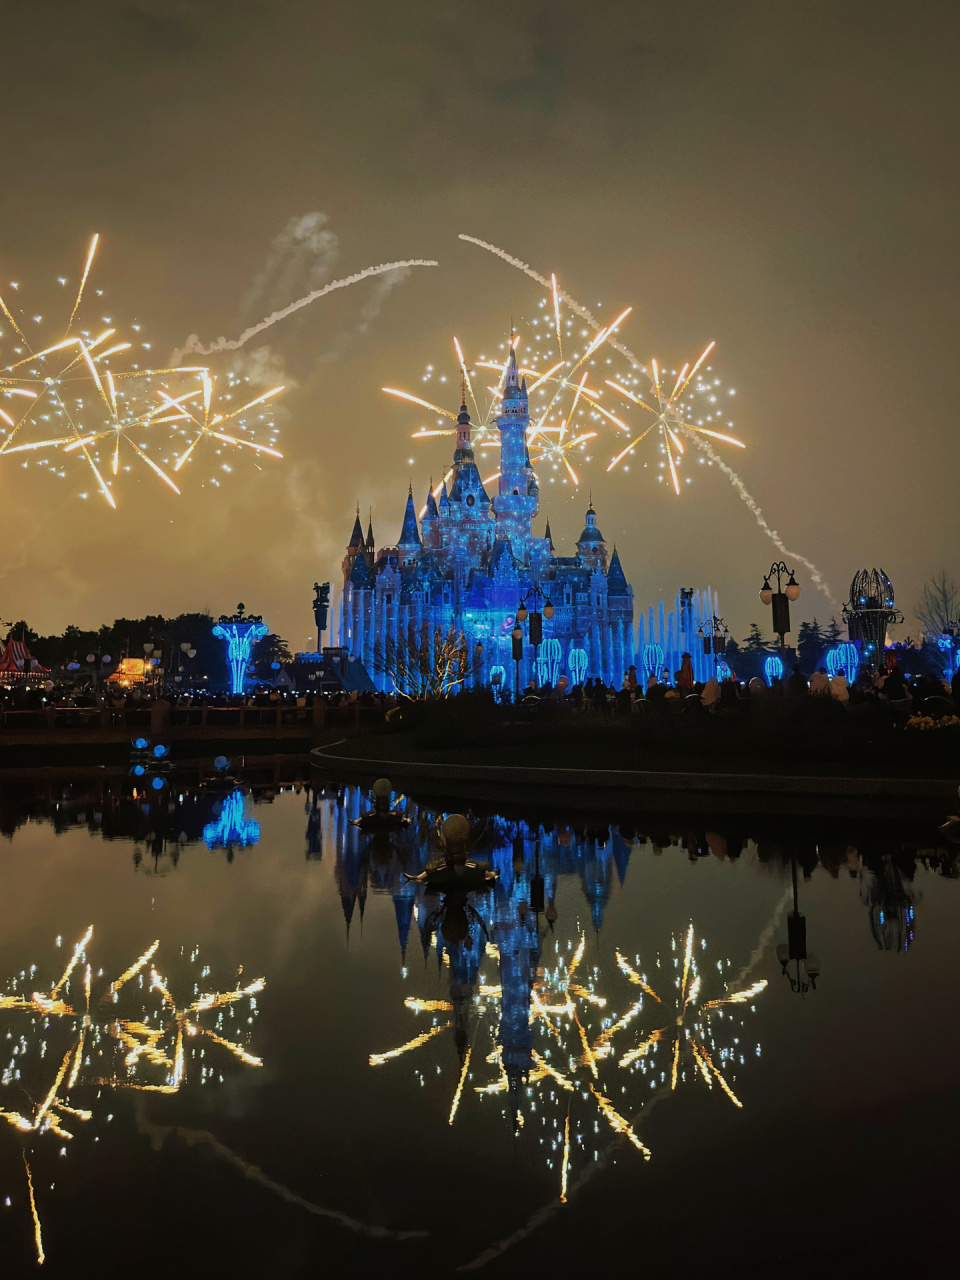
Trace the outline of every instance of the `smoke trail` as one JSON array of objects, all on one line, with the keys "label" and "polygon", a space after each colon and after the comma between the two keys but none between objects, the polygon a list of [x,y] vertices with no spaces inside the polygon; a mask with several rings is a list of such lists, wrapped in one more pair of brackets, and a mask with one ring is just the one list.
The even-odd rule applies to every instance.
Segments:
[{"label": "smoke trail", "polygon": [[223,1143],[211,1131],[153,1124],[147,1117],[144,1110],[138,1109],[136,1115],[138,1130],[149,1138],[155,1151],[161,1148],[167,1136],[173,1134],[191,1147],[204,1143],[210,1146],[214,1153],[237,1169],[246,1178],[272,1192],[286,1202],[302,1209],[311,1215],[328,1219],[358,1234],[378,1239],[407,1240],[427,1238],[430,1233],[422,1230],[394,1230],[361,1222],[340,1211],[315,1204],[286,1186],[273,1179],[258,1166],[246,1160]]},{"label": "smoke trail", "polygon": [[338,360],[349,348],[357,337],[366,333],[379,315],[391,291],[410,276],[410,270],[407,266],[383,275],[374,287],[372,295],[360,311],[360,322],[354,329],[342,331],[337,337],[332,347],[319,358],[319,363],[324,364]]},{"label": "smoke trail", "polygon": [[[797,561],[807,568],[814,584],[835,607],[838,603],[816,566],[805,557],[787,550],[776,531],[771,529],[762,514],[762,510],[750,494],[739,476],[698,433],[687,431],[687,436],[695,442],[726,475],[737,491],[741,499],[752,513],[762,531],[767,535],[784,557]],[[487,250],[523,272],[546,288],[552,288],[552,282],[521,260],[484,240],[460,233],[458,238]],[[558,289],[559,297],[597,332],[603,327],[593,314],[562,289]],[[635,368],[647,373],[647,369],[635,354],[615,338],[609,338],[606,344],[629,359]]]},{"label": "smoke trail", "polygon": [[696,432],[682,427],[685,436],[706,454],[710,460],[724,472],[737,491],[741,499],[754,516],[759,526],[770,539],[785,559],[801,563],[808,569],[812,582],[827,598],[834,607],[838,607],[838,603],[828,585],[815,565],[800,554],[788,550],[781,540],[777,531],[770,528],[763,515],[762,510],[750,494],[736,472],[723,460],[710,443]]},{"label": "smoke trail", "polygon": [[370,267],[352,275],[329,283],[315,290],[280,310],[274,312],[255,325],[245,330],[238,339],[231,340],[221,337],[211,344],[203,345],[196,334],[190,335],[183,347],[176,350],[171,361],[174,365],[188,353],[207,355],[228,350],[237,350],[259,333],[323,296],[371,277],[418,266],[438,266],[438,261],[417,259],[393,262]]},{"label": "smoke trail", "polygon": [[320,286],[328,277],[339,254],[339,239],[327,226],[328,216],[319,210],[289,218],[284,228],[273,238],[264,267],[254,276],[242,307],[244,316],[284,306],[293,298]]}]

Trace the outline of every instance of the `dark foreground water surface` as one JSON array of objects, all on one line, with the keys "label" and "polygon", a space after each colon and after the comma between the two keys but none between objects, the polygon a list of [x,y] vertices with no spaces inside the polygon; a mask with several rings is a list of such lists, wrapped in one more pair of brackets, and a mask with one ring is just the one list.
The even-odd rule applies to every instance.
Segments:
[{"label": "dark foreground water surface", "polygon": [[[362,791],[327,786],[301,762],[238,774],[242,787],[175,772],[158,791],[119,771],[4,780],[0,795],[0,1275],[269,1276],[452,1274],[576,1276],[653,1267],[673,1275],[847,1273],[929,1274],[950,1257],[958,1179],[958,848],[937,832],[942,813],[841,818],[602,814],[565,820],[562,811],[472,813],[472,848],[501,874],[489,893],[431,895],[405,879],[435,855],[438,811],[407,796],[408,827],[392,836],[369,837],[348,823],[368,806]],[[783,973],[776,949],[789,943],[794,868],[810,958]]]}]

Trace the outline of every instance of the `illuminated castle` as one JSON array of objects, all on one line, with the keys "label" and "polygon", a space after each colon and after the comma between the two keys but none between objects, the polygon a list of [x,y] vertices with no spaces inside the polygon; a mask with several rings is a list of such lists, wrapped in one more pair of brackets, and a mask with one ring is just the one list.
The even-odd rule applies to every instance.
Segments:
[{"label": "illuminated castle", "polygon": [[378,688],[390,683],[377,670],[377,655],[439,631],[465,634],[476,683],[512,682],[511,633],[519,600],[537,586],[555,607],[552,618],[543,617],[543,640],[538,653],[525,641],[520,680],[554,684],[564,674],[572,686],[596,675],[617,686],[634,660],[633,591],[627,582],[615,547],[610,556],[591,503],[574,556],[556,556],[548,522],[543,537],[534,535],[532,526],[539,509],[539,487],[527,446],[529,415],[526,383],[519,378],[515,355],[511,350],[497,425],[500,433],[500,465],[495,496],[486,493],[472,450],[470,418],[465,403],[460,407],[453,466],[437,502],[431,490],[419,525],[410,489],[398,544],[375,549],[371,522],[365,539],[358,514],[343,566],[341,645],[369,671]]}]

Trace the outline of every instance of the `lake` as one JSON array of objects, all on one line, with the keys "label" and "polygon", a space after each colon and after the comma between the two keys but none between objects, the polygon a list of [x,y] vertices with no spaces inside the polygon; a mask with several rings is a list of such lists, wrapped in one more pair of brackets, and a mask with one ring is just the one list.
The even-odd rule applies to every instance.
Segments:
[{"label": "lake", "polygon": [[865,816],[564,813],[473,804],[468,849],[499,874],[486,890],[433,892],[413,879],[439,854],[441,814],[420,796],[393,797],[407,825],[371,836],[351,824],[370,804],[366,790],[330,782],[291,758],[224,772],[172,766],[13,775],[0,781],[0,1265],[5,1275],[82,1274],[285,1276],[391,1272],[575,1275],[607,1265],[799,1275],[815,1264],[925,1274],[954,1237],[949,1207],[956,1184],[959,848],[938,830],[943,814],[881,810]]}]

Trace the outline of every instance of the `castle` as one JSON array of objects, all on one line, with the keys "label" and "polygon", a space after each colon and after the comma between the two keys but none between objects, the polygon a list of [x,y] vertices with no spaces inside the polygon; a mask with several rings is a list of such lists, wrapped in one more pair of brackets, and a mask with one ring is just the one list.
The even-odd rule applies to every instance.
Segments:
[{"label": "castle", "polygon": [[510,351],[497,426],[500,434],[500,463],[495,496],[488,496],[475,461],[467,405],[461,403],[453,465],[437,502],[431,489],[419,525],[410,489],[397,545],[375,548],[371,521],[365,538],[358,514],[345,558],[340,643],[365,668],[378,688],[389,687],[392,681],[378,670],[378,656],[399,645],[418,642],[423,634],[462,632],[466,639],[474,683],[512,687],[516,678],[511,637],[519,602],[538,588],[553,606],[552,617],[543,616],[543,642],[536,650],[525,631],[519,674],[522,688],[532,677],[540,686],[565,676],[571,686],[593,676],[619,687],[626,669],[634,662],[633,592],[624,575],[616,547],[610,556],[591,502],[574,556],[556,555],[548,521],[543,537],[534,535],[533,522],[539,512],[539,486],[528,452],[529,411],[526,384],[519,376],[515,355]]}]

